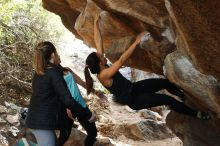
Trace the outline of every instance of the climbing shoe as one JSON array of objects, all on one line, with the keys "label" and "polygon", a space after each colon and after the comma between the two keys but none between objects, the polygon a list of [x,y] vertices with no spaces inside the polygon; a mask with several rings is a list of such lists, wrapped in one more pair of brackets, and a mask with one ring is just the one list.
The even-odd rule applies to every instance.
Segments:
[{"label": "climbing shoe", "polygon": [[208,113],[202,112],[199,111],[197,114],[197,118],[201,119],[202,120],[210,120],[211,118],[211,117]]}]

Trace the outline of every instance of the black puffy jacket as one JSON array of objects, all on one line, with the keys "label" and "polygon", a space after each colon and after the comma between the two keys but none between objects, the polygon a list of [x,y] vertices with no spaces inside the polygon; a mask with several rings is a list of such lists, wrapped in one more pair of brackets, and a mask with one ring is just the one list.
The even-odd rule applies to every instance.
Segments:
[{"label": "black puffy jacket", "polygon": [[92,113],[84,108],[73,99],[63,78],[63,75],[60,69],[56,66],[52,66],[48,68],[47,68],[44,75],[38,75],[35,73],[33,78],[32,85],[32,89],[33,91],[28,112],[26,119],[26,126],[27,128],[38,129],[42,129],[53,130],[58,128],[58,124],[63,123],[59,119],[60,112],[63,111],[62,105],[63,106],[71,110],[74,117],[79,117],[83,118],[87,120],[91,117]]}]

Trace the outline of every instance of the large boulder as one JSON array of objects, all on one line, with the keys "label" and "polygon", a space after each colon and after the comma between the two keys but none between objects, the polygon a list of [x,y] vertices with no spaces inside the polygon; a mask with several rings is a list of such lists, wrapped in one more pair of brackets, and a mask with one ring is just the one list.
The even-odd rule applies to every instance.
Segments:
[{"label": "large boulder", "polygon": [[[172,82],[179,86],[184,92],[187,97],[187,104],[193,108],[205,111],[212,113],[214,120],[204,123],[193,118],[187,117],[191,120],[185,120],[183,125],[181,115],[175,113],[175,118],[168,118],[167,122],[170,128],[183,140],[184,144],[188,146],[193,145],[200,145],[204,146],[215,145],[220,145],[220,141],[216,138],[220,136],[220,125],[219,121],[220,113],[220,50],[219,52],[220,44],[220,18],[220,0],[202,0],[198,1],[192,0],[159,0],[155,1],[149,0],[131,0],[127,1],[123,0],[42,0],[44,8],[60,16],[65,26],[78,38],[83,40],[89,47],[95,47],[94,38],[94,27],[95,17],[99,15],[99,28],[103,41],[103,46],[106,56],[113,62],[131,45],[136,35],[145,30],[150,34],[148,39],[144,40],[141,45],[137,47],[133,54],[125,65],[146,71],[164,75]],[[214,129],[214,137],[207,136],[207,133],[211,133]],[[204,133],[198,130],[203,129]]]},{"label": "large boulder", "polygon": [[173,112],[167,116],[167,124],[171,129],[183,142],[183,146],[219,146],[220,142],[219,136],[220,132],[219,124],[220,120],[218,119],[216,119],[208,121],[202,121],[198,119],[192,119],[191,117],[178,114],[174,112]]}]

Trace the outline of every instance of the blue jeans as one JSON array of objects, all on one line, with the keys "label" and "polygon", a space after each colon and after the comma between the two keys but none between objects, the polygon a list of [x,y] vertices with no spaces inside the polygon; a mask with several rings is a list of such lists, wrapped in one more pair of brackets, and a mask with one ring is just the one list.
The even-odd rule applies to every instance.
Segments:
[{"label": "blue jeans", "polygon": [[53,130],[47,130],[35,129],[31,129],[31,131],[34,135],[37,141],[38,145],[39,146],[56,146],[56,143],[57,139],[55,133],[55,131]]}]

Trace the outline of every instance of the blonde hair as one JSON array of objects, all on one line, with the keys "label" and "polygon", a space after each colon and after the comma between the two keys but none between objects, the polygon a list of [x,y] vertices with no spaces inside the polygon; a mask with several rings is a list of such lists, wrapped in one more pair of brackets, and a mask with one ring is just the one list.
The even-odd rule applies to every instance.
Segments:
[{"label": "blonde hair", "polygon": [[46,68],[49,63],[49,62],[51,58],[52,53],[55,53],[55,56],[58,57],[57,52],[56,54],[56,50],[54,46],[51,42],[45,41],[46,42],[42,42],[37,45],[34,52],[33,63],[33,68],[38,75],[44,75],[45,71]]}]

